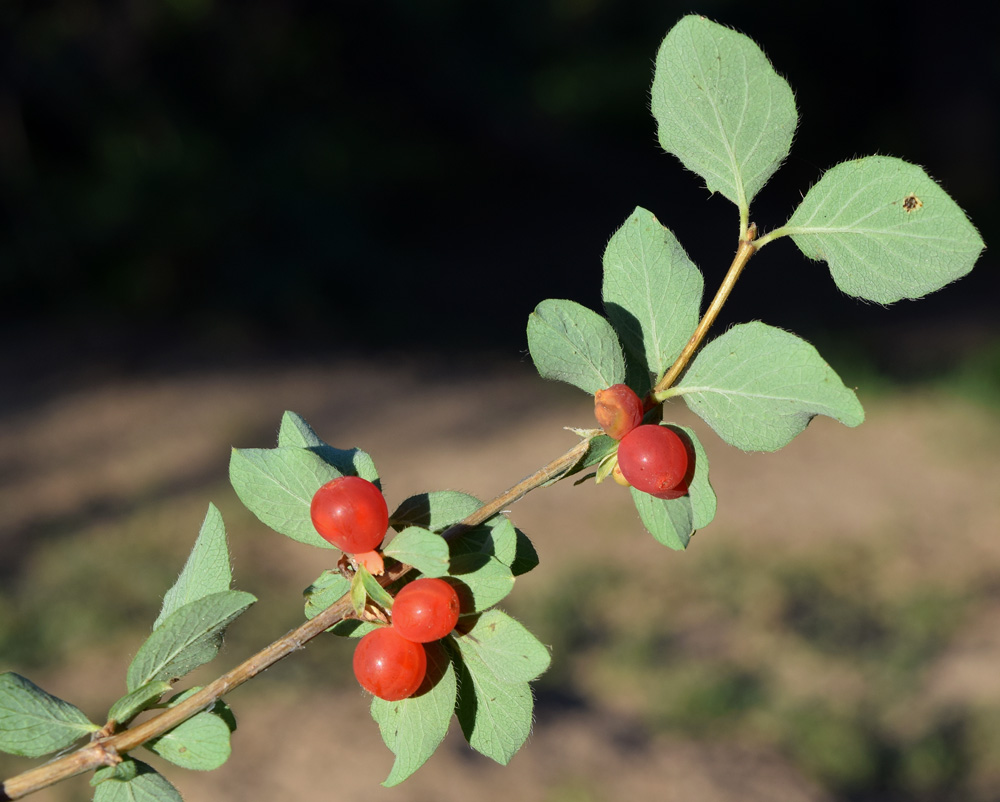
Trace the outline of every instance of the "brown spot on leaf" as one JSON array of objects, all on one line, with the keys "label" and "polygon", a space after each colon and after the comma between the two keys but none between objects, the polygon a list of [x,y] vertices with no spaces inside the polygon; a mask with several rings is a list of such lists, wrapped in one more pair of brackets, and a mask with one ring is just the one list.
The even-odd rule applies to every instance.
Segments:
[{"label": "brown spot on leaf", "polygon": [[911,193],[904,198],[902,203],[904,211],[908,213],[915,211],[923,206],[922,202],[920,200],[916,195]]}]

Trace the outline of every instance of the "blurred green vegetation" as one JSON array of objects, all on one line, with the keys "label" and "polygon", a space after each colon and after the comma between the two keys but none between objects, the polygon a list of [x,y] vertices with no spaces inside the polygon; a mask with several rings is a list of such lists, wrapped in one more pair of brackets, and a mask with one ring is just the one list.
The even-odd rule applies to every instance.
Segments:
[{"label": "blurred green vegetation", "polygon": [[550,690],[633,712],[652,730],[705,739],[722,737],[774,745],[841,799],[872,798],[927,800],[995,798],[982,790],[994,775],[1000,747],[1000,706],[964,707],[921,705],[918,701],[930,670],[950,646],[952,637],[995,596],[992,588],[952,583],[929,574],[908,585],[888,585],[882,578],[892,571],[891,554],[877,545],[844,547],[827,544],[793,554],[714,544],[710,538],[693,544],[683,563],[643,569],[622,588],[621,576],[603,566],[586,565],[567,570],[534,605],[535,629],[557,654],[553,670],[541,679],[541,698]]}]

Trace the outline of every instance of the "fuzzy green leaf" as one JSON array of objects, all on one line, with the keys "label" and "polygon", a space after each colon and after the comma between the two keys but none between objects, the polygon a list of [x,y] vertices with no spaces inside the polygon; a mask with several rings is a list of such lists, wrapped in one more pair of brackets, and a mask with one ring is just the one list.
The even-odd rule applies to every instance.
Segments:
[{"label": "fuzzy green leaf", "polygon": [[276,531],[300,542],[323,548],[334,548],[318,534],[311,520],[310,507],[313,495],[321,486],[343,474],[311,450],[295,447],[281,447],[273,449],[234,449],[230,460],[230,479],[235,491],[245,506],[265,524]]},{"label": "fuzzy green leaf", "polygon": [[684,166],[703,177],[710,192],[718,192],[744,209],[788,154],[798,119],[792,89],[775,71],[759,47],[748,37],[693,14],[680,20],[667,35],[658,52],[651,94],[651,106],[662,148],[678,157]]},{"label": "fuzzy green leaf", "polygon": [[526,739],[531,729],[533,698],[527,681],[509,681],[513,677],[527,676],[541,666],[543,647],[533,645],[512,627],[499,623],[500,630],[507,635],[498,637],[479,629],[499,622],[499,618],[484,615],[468,633],[453,639],[461,656],[459,668],[459,693],[456,714],[465,736],[474,749],[502,764],[507,764]]},{"label": "fuzzy green leaf", "polygon": [[511,568],[490,555],[479,552],[452,554],[450,577],[459,595],[463,615],[484,610],[496,604],[508,595],[513,588],[515,580]]},{"label": "fuzzy green leaf", "polygon": [[414,567],[427,577],[437,577],[447,575],[449,568],[449,545],[440,535],[420,527],[412,526],[405,529],[395,536],[382,553],[387,556]]},{"label": "fuzzy green leaf", "polygon": [[195,770],[213,770],[224,764],[231,754],[230,727],[223,719],[213,713],[207,711],[195,715],[161,737],[149,741],[146,745],[150,750],[166,760],[183,768]]},{"label": "fuzzy green leaf", "polygon": [[662,226],[649,211],[637,208],[611,239],[603,257],[603,296],[606,312],[626,349],[640,357],[650,373],[658,377],[663,375],[679,354],[697,325],[703,290],[702,274],[689,258],[671,231]]},{"label": "fuzzy green leaf", "polygon": [[256,601],[255,596],[241,591],[226,591],[210,595],[187,604],[171,613],[150,636],[141,647],[130,665],[127,674],[127,688],[133,691],[152,681],[167,681],[184,675],[214,658],[218,652],[226,627]]},{"label": "fuzzy green leaf", "polygon": [[717,498],[709,479],[709,465],[706,453],[695,432],[687,427],[671,424],[671,428],[685,435],[694,452],[694,472],[689,485],[689,495],[692,507],[692,527],[694,531],[706,527],[714,518],[717,507]]},{"label": "fuzzy green leaf", "polygon": [[686,495],[676,499],[666,500],[657,498],[633,488],[629,488],[631,495],[644,526],[658,542],[676,550],[685,550],[694,531],[694,513],[691,498]]},{"label": "fuzzy green leaf", "polygon": [[797,336],[758,322],[736,325],[706,345],[692,362],[680,385],[672,394],[682,395],[690,408],[703,419],[729,444],[748,451],[773,451],[781,448],[802,432],[814,416],[821,413],[852,427],[863,422],[864,412],[854,392],[848,389],[812,346]]},{"label": "fuzzy green leaf", "polygon": [[462,553],[479,552],[495,557],[504,564],[510,566],[517,556],[518,544],[517,533],[512,523],[502,515],[496,515],[485,523],[465,532],[458,538],[451,542],[451,552],[452,556]]},{"label": "fuzzy green leaf", "polygon": [[474,652],[482,662],[488,666],[497,680],[507,683],[527,682],[535,679],[547,670],[551,661],[549,650],[519,622],[501,610],[493,609],[487,611],[480,616],[472,629],[458,638],[464,654],[469,651]]},{"label": "fuzzy green leaf", "polygon": [[355,576],[355,580],[360,582],[364,589],[365,593],[373,602],[381,607],[385,610],[391,610],[393,603],[393,598],[368,570],[365,566],[358,564]]},{"label": "fuzzy green leaf", "polygon": [[908,298],[920,298],[969,273],[984,247],[983,241],[960,207],[922,168],[895,158],[875,156],[842,163],[832,168],[810,189],[784,229],[808,258],[826,261],[837,286],[850,295],[885,304]]},{"label": "fuzzy green leaf", "polygon": [[418,526],[439,534],[449,527],[467,517],[482,506],[482,501],[470,495],[456,491],[434,491],[416,495],[404,500],[389,518],[394,529],[401,530],[408,526]]},{"label": "fuzzy green leaf", "polygon": [[303,418],[294,412],[286,411],[281,420],[278,437],[278,447],[288,446],[304,448],[314,452],[343,475],[356,475],[374,483],[379,483],[379,477],[373,461],[368,453],[356,448],[350,449],[339,449],[326,444]]},{"label": "fuzzy green leaf", "polygon": [[573,301],[549,299],[541,302],[529,317],[527,331],[529,350],[539,374],[544,378],[567,382],[591,394],[625,380],[625,364],[620,342],[610,323],[595,312]]},{"label": "fuzzy green leaf", "polygon": [[136,715],[150,706],[157,703],[162,695],[170,691],[172,687],[169,682],[157,681],[145,684],[117,700],[109,710],[108,719],[121,723],[127,723]]},{"label": "fuzzy green leaf", "polygon": [[177,581],[165,595],[161,611],[153,625],[154,630],[173,612],[188,603],[214,593],[229,590],[232,582],[230,559],[226,539],[226,534],[221,514],[213,504],[209,504],[208,510],[195,544]]},{"label": "fuzzy green leaf", "polygon": [[[311,619],[337,601],[352,590],[352,583],[337,571],[326,570],[303,592],[306,598],[305,607],[305,617]],[[380,625],[369,622],[363,622],[357,619],[350,618],[339,621],[326,631],[342,636],[360,637]]]},{"label": "fuzzy green leaf", "polygon": [[181,795],[164,777],[147,764],[133,759],[127,759],[114,767],[108,767],[97,770],[91,784],[96,786],[93,802],[183,802]]},{"label": "fuzzy green leaf", "polygon": [[443,648],[436,644],[427,644],[428,676],[434,678],[434,684],[428,690],[420,690],[413,696],[397,702],[389,702],[376,698],[372,702],[371,713],[379,728],[385,744],[396,756],[391,772],[382,784],[388,787],[398,785],[424,764],[442,742],[446,734],[455,708],[457,685],[455,670]]},{"label": "fuzzy green leaf", "polygon": [[12,672],[0,673],[0,751],[21,756],[34,758],[50,754],[66,747],[82,737],[101,728],[94,724],[75,706],[46,692],[24,677]]}]

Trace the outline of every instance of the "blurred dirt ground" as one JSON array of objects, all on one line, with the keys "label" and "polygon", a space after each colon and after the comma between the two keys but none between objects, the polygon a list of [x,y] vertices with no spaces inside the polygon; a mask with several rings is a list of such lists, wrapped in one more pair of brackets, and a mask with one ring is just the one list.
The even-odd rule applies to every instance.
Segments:
[{"label": "blurred dirt ground", "polygon": [[[123,691],[124,672],[191,546],[209,500],[219,505],[228,528],[237,587],[257,594],[261,602],[235,625],[216,666],[226,669],[301,620],[301,590],[329,563],[329,556],[274,535],[243,511],[225,480],[230,446],[272,446],[283,410],[299,411],[329,443],[367,449],[380,469],[390,506],[413,493],[454,488],[488,498],[559,454],[574,442],[564,426],[591,426],[591,403],[581,392],[540,381],[527,361],[497,364],[428,359],[418,363],[380,359],[172,370],[83,381],[59,393],[39,393],[30,406],[5,405],[0,427],[0,670],[16,670],[97,718]],[[768,606],[780,589],[769,580],[792,561],[833,554],[831,581],[858,570],[873,605],[898,599],[925,585],[962,596],[961,614],[944,624],[946,639],[884,715],[901,734],[937,711],[1000,706],[1000,460],[1000,420],[994,412],[951,397],[914,392],[868,399],[860,388],[869,420],[853,431],[820,417],[791,445],[775,455],[744,454],[726,446],[697,421],[709,457],[720,513],[683,554],[668,551],[648,538],[621,488],[561,485],[535,493],[512,507],[513,521],[533,538],[542,565],[519,581],[508,607],[530,627],[558,639],[550,614],[555,601],[572,597],[582,572],[598,571],[604,579],[636,575],[594,614],[656,630],[653,609],[700,655],[707,649],[777,678],[787,697],[861,699],[870,675],[795,649],[797,641],[771,632]],[[505,769],[473,753],[455,731],[425,767],[396,790],[378,786],[392,763],[349,672],[345,644],[316,643],[232,695],[239,726],[230,763],[213,773],[165,772],[190,802],[258,799],[493,800],[602,802],[630,798],[727,802],[834,800],[838,795],[760,723],[691,733],[657,723],[643,685],[654,669],[633,670],[597,645],[555,654],[552,678],[540,687],[535,730],[526,746]],[[722,617],[716,608],[727,588],[701,600],[700,582],[711,582],[722,555],[735,555],[748,582],[757,579],[750,606]],[[1000,775],[981,754],[964,787],[977,800],[995,800]],[[81,777],[35,797],[47,800],[89,799],[87,780]],[[33,764],[3,756],[0,771],[6,777]],[[683,407],[670,416],[688,425],[693,420]]]}]

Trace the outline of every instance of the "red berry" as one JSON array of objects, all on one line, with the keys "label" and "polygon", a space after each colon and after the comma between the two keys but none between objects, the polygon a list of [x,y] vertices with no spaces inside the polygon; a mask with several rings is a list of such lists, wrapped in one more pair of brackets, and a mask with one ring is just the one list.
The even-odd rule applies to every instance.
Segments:
[{"label": "red berry", "polygon": [[400,636],[418,643],[427,643],[441,639],[453,630],[459,618],[460,606],[459,596],[453,586],[439,578],[420,578],[405,586],[396,594],[391,611],[393,626]]},{"label": "red berry", "polygon": [[617,384],[599,391],[595,395],[595,416],[599,424],[608,436],[620,440],[627,434],[641,424],[643,416],[643,402],[633,390],[624,384]]},{"label": "red berry", "polygon": [[671,428],[653,424],[636,427],[622,439],[618,451],[618,465],[623,476],[636,489],[661,498],[677,498],[686,491],[679,488],[685,480],[689,464],[688,450],[684,442]]},{"label": "red berry", "polygon": [[373,483],[356,476],[338,477],[322,486],[314,495],[311,504],[311,519],[318,533],[325,539],[348,554],[370,552],[380,545],[388,528],[388,509],[382,493]]},{"label": "red berry", "polygon": [[426,674],[427,660],[424,646],[401,637],[392,627],[380,627],[364,635],[356,646],[353,658],[353,667],[356,678],[365,690],[386,701],[399,701],[412,695],[421,685]]}]

